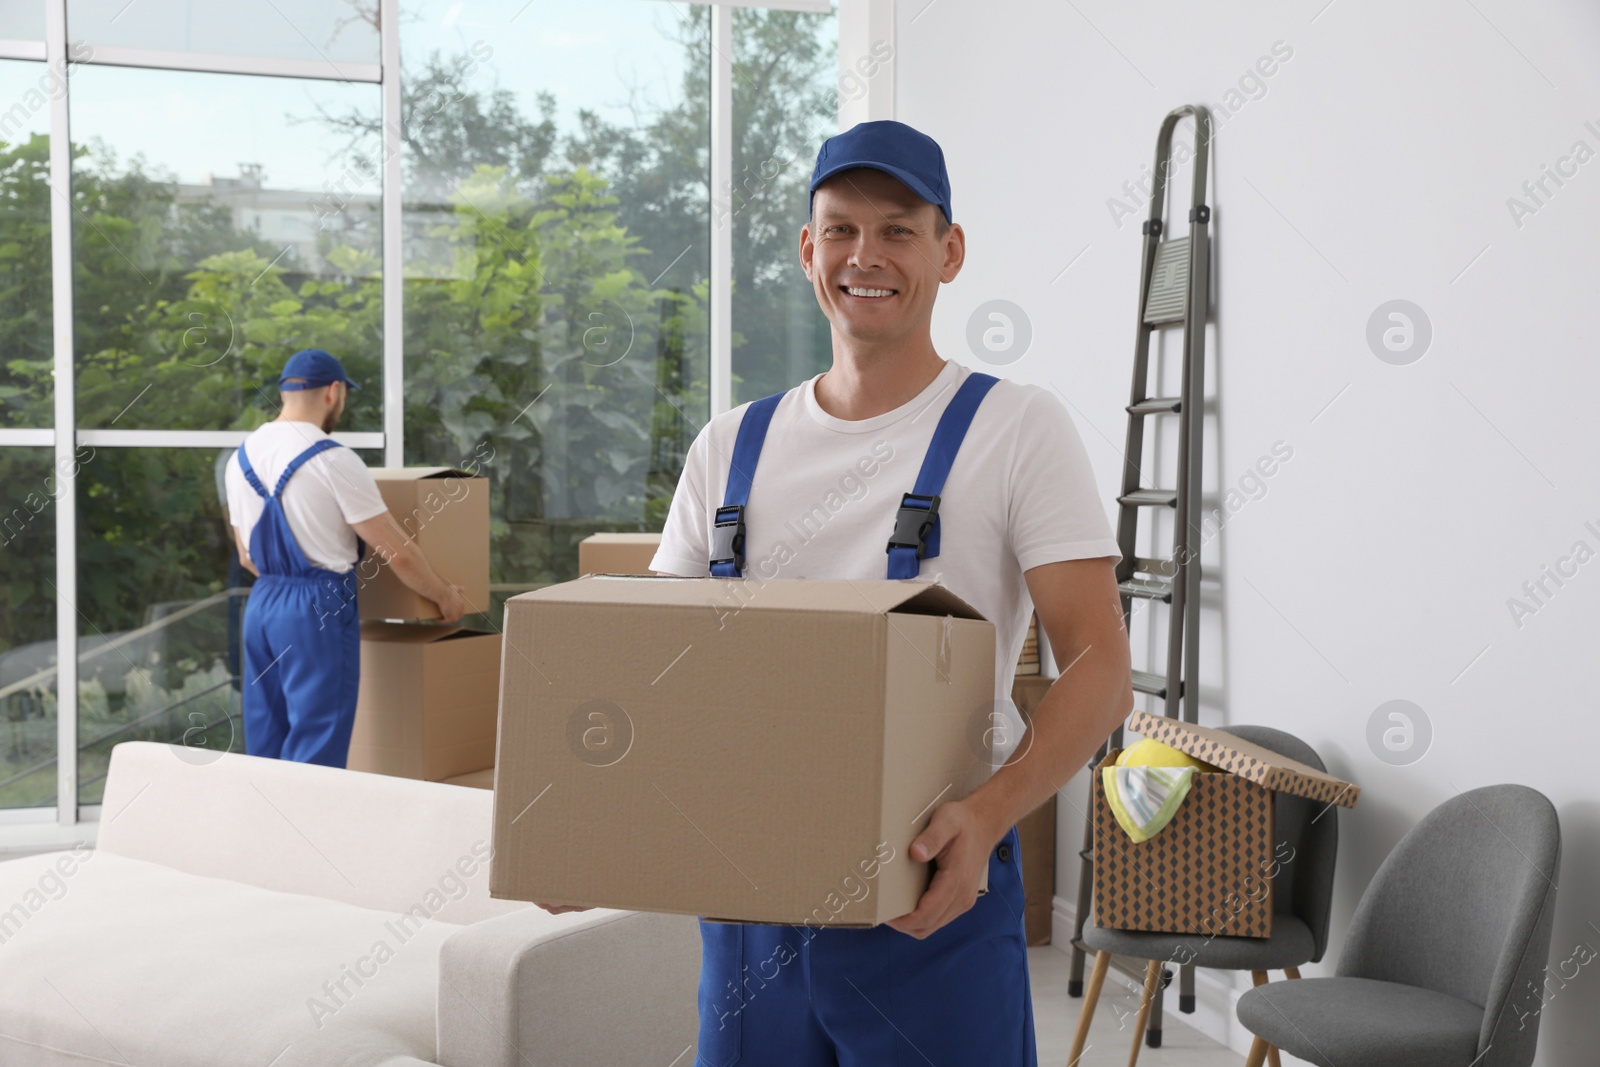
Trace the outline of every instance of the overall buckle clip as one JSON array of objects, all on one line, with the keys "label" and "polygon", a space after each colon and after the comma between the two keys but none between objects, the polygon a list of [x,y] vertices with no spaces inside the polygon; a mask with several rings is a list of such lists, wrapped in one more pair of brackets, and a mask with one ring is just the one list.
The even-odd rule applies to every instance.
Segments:
[{"label": "overall buckle clip", "polygon": [[713,543],[710,562],[714,565],[731,562],[741,574],[746,560],[744,555],[746,528],[744,518],[744,506],[736,504],[719,507],[715,513],[715,523],[713,533]]},{"label": "overall buckle clip", "polygon": [[895,526],[886,548],[886,553],[895,547],[910,547],[916,549],[916,556],[919,560],[925,558],[927,547],[926,538],[932,529],[937,515],[940,496],[908,492],[903,494],[902,502],[896,514]]}]

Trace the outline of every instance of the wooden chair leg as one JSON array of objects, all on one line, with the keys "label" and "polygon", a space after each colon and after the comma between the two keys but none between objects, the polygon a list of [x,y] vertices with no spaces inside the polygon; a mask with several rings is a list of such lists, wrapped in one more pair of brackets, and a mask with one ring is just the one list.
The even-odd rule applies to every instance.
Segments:
[{"label": "wooden chair leg", "polygon": [[1257,1037],[1254,1041],[1247,1058],[1246,1067],[1261,1067],[1270,1047],[1264,1039]]},{"label": "wooden chair leg", "polygon": [[1078,1025],[1069,1057],[1067,1067],[1077,1067],[1087,1039],[1098,1000],[1111,960],[1111,954],[1104,952],[1097,952],[1088,987],[1082,1003]]},{"label": "wooden chair leg", "polygon": [[[1277,1048],[1266,1043],[1258,1037],[1252,1048],[1252,1058],[1255,1052],[1255,1045],[1260,1045],[1264,1047],[1264,1054],[1270,1067],[1281,1067],[1279,1052]],[[1268,980],[1266,971],[1262,970],[1251,971],[1253,985],[1257,987],[1266,984]]]},{"label": "wooden chair leg", "polygon": [[1139,1054],[1149,1020],[1152,1006],[1160,980],[1162,968],[1162,961],[1158,959],[1148,961],[1137,1021],[1133,1035],[1128,1067],[1136,1067]]},{"label": "wooden chair leg", "polygon": [[1285,973],[1288,978],[1294,980],[1299,980],[1301,976],[1297,967],[1290,967],[1285,969]]}]

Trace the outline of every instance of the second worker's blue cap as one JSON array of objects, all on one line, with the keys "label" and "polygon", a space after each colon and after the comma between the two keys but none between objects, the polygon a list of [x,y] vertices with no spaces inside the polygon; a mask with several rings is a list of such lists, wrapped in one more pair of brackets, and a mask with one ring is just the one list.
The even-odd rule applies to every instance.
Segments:
[{"label": "second worker's blue cap", "polygon": [[876,120],[858,124],[847,131],[827,139],[819,151],[810,185],[812,201],[818,185],[830,177],[847,169],[864,167],[888,173],[904,183],[923,199],[940,207],[947,222],[953,222],[950,203],[950,186],[941,147],[932,138],[908,125],[894,120]]},{"label": "second worker's blue cap", "polygon": [[320,349],[304,349],[292,355],[286,363],[279,380],[279,390],[286,392],[320,388],[335,382],[344,382],[350,389],[361,389],[347,375],[340,361],[329,353]]}]

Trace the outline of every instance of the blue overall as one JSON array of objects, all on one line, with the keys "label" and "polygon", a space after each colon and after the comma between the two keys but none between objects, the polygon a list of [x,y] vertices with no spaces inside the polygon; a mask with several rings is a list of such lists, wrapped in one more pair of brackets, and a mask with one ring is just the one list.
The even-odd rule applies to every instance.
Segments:
[{"label": "blue overall", "polygon": [[344,768],[354,719],[360,671],[360,635],[354,567],[341,574],[309,564],[287,522],[280,500],[286,485],[305,462],[338,443],[326,438],[312,445],[289,462],[271,495],[266,490],[241,446],[236,456],[247,483],[264,499],[263,511],[250,536],[249,554],[260,574],[248,598],[244,619],[243,721],[247,754]]},{"label": "blue overall", "polygon": [[[869,929],[701,922],[703,958],[698,994],[699,1018],[698,1067],[1036,1067],[1037,1057],[1028,970],[1018,830],[1012,826],[989,856],[988,889],[970,910],[921,941],[883,924]],[[941,416],[912,493],[904,493],[887,549],[889,578],[917,578],[922,559],[939,555],[938,497],[975,411],[997,378],[972,372]],[[752,403],[740,423],[723,504],[717,511],[710,569],[715,576],[742,577],[745,541],[745,507],[764,438],[781,393]]]}]

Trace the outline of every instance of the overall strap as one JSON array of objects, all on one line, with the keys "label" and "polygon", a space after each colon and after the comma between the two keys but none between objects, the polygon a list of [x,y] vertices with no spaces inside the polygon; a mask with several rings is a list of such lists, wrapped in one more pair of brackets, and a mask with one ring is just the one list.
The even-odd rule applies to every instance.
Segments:
[{"label": "overall strap", "polygon": [[715,513],[712,549],[710,555],[710,574],[719,577],[741,577],[745,559],[746,529],[744,516],[752,481],[773,413],[786,392],[779,392],[750,403],[741,421],[734,446],[723,504]]},{"label": "overall strap", "polygon": [[939,555],[938,506],[942,489],[976,411],[987,393],[1000,380],[994,376],[971,371],[941,415],[912,492],[905,493],[896,515],[895,527],[887,546],[887,578],[906,579],[919,577],[921,559]]},{"label": "overall strap", "polygon": [[294,458],[287,466],[281,475],[273,494],[274,498],[279,496],[291,478],[303,464],[315,456],[330,449],[343,446],[329,437],[316,442]]},{"label": "overall strap", "polygon": [[264,500],[268,497],[267,491],[254,470],[242,445],[235,450],[241,471],[249,484]]}]

